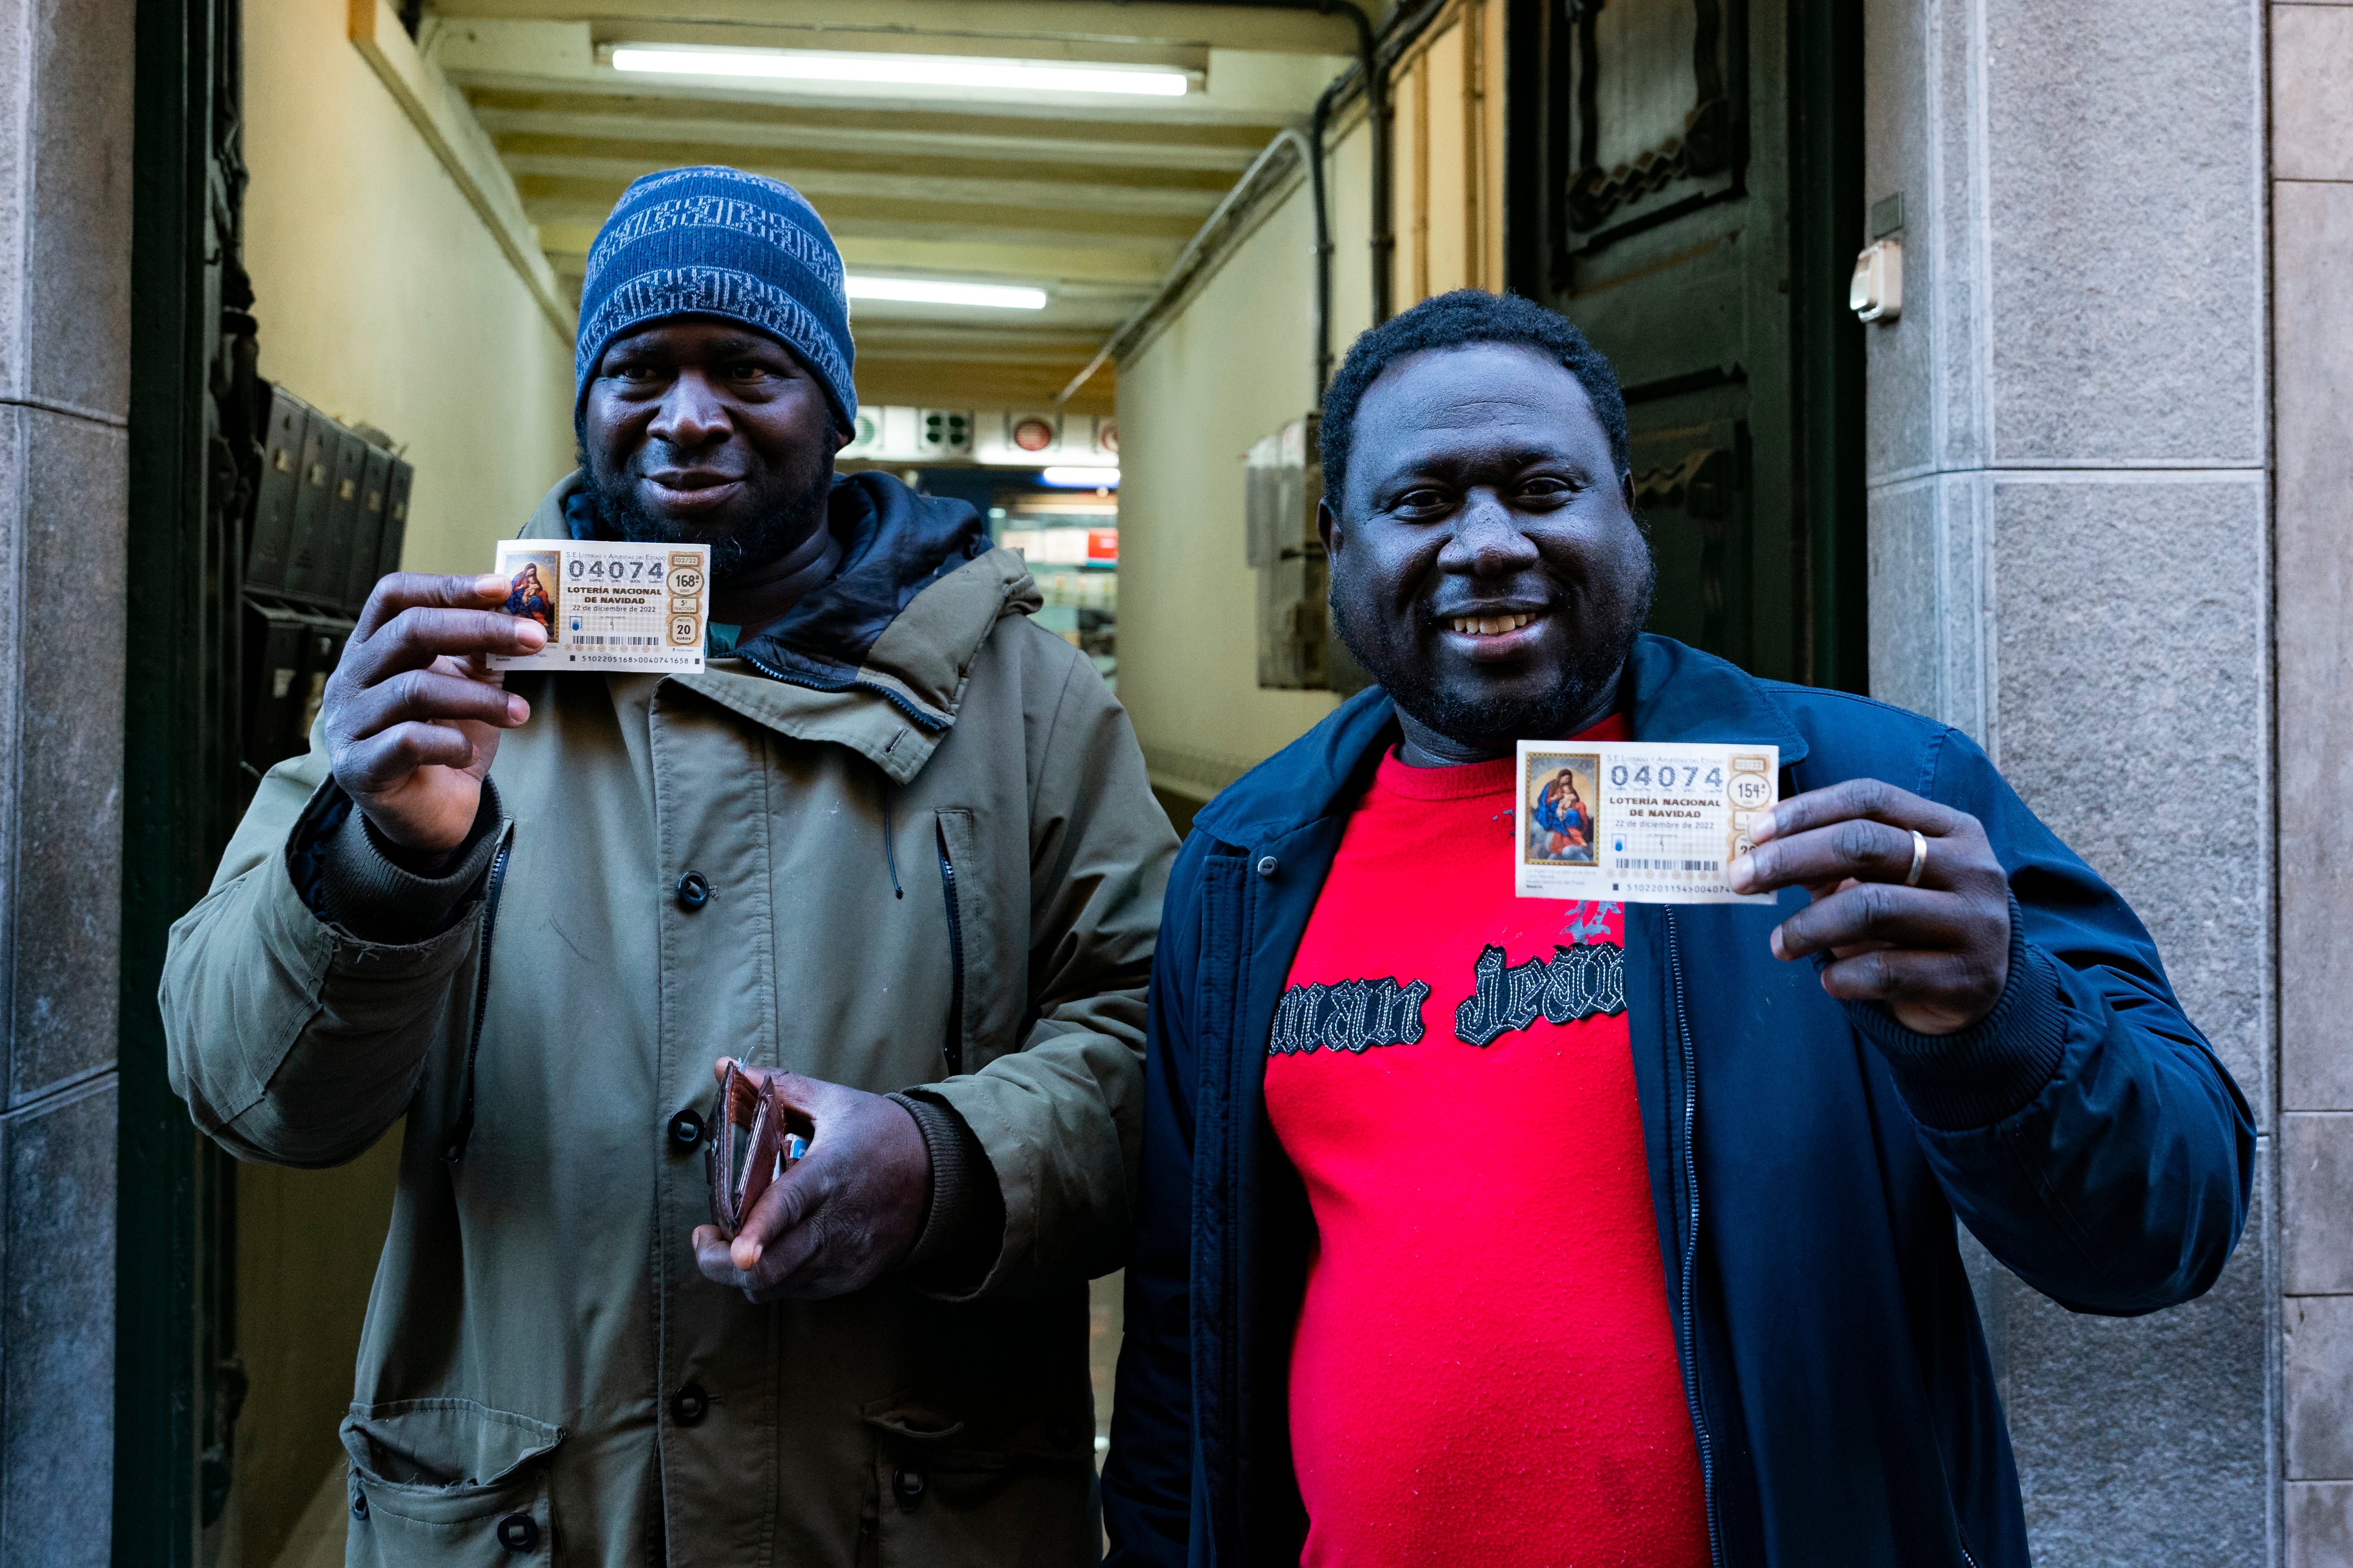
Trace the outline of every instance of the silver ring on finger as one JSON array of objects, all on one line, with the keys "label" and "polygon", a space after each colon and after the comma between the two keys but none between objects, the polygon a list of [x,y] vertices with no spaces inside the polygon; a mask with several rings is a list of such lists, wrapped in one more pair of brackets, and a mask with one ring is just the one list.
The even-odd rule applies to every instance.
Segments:
[{"label": "silver ring on finger", "polygon": [[1927,856],[1928,841],[1919,830],[1910,830],[1913,846],[1912,860],[1904,885],[1907,887],[1918,887],[1924,871]]}]

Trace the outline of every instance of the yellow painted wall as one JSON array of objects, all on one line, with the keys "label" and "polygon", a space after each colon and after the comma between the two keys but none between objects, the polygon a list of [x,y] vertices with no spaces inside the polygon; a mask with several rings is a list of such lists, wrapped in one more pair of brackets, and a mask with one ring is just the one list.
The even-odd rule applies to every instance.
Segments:
[{"label": "yellow painted wall", "polygon": [[1398,310],[1430,296],[1465,286],[1499,290],[1503,285],[1504,6],[1500,0],[1463,0],[1440,16],[1398,64],[1392,76],[1394,207],[1397,239],[1392,298]]},{"label": "yellow painted wall", "polygon": [[[1157,784],[1173,795],[1201,799],[1303,732],[1335,705],[1330,693],[1261,689],[1256,684],[1256,579],[1244,556],[1243,457],[1252,443],[1312,408],[1314,310],[1313,217],[1303,180],[1119,372],[1118,402],[1122,452],[1119,691],[1133,718]],[[1397,310],[1456,286],[1502,286],[1503,6],[1499,0],[1464,0],[1439,18],[1393,74],[1394,301]],[[1336,361],[1371,321],[1370,139],[1361,120],[1335,138],[1327,161],[1335,252],[1333,344]]]},{"label": "yellow painted wall", "polygon": [[461,194],[347,37],[347,0],[246,0],[245,153],[252,176],[245,207],[246,259],[256,288],[261,374],[343,419],[375,424],[403,444],[417,470],[404,564],[417,570],[483,570],[492,540],[512,534],[547,488],[572,467],[570,342],[558,335]]},{"label": "yellow painted wall", "polygon": [[[1179,795],[1203,798],[1309,727],[1335,705],[1330,693],[1261,689],[1257,685],[1256,581],[1245,556],[1243,457],[1255,441],[1311,410],[1314,395],[1313,213],[1303,180],[1140,353],[1122,362],[1118,389],[1122,483],[1120,499],[1119,693],[1135,725],[1156,785]],[[1354,280],[1359,289],[1335,326],[1335,345],[1343,344],[1368,320],[1367,268],[1360,258]],[[1342,234],[1363,234],[1362,218]]]},{"label": "yellow painted wall", "polygon": [[[310,1568],[297,1543],[301,1518],[323,1486],[342,1475],[343,1452],[336,1430],[352,1400],[354,1367],[369,1294],[389,1223],[403,1131],[397,1127],[357,1162],[331,1171],[303,1171],[257,1165],[237,1168],[238,1351],[249,1381],[248,1398],[237,1425],[233,1500],[244,1568],[273,1568],[292,1556]],[[341,1506],[325,1516],[338,1542],[326,1559],[340,1564]]]}]

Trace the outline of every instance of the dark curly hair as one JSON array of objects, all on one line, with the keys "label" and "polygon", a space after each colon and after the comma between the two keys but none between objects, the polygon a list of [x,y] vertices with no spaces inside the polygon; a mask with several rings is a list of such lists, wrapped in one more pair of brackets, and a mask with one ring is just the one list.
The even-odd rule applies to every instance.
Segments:
[{"label": "dark curly hair", "polygon": [[1527,347],[1558,362],[1575,376],[1585,391],[1609,438],[1612,458],[1621,477],[1628,469],[1628,428],[1624,403],[1615,371],[1576,326],[1559,314],[1522,297],[1463,289],[1435,296],[1357,337],[1326,392],[1320,426],[1320,452],[1326,497],[1343,497],[1354,422],[1363,396],[1381,374],[1399,358],[1422,351],[1490,342]]}]

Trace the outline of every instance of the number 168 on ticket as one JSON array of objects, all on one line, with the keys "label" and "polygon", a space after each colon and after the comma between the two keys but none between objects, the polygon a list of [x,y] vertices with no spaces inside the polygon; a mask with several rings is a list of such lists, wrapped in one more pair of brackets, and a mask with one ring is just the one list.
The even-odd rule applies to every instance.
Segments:
[{"label": "number 168 on ticket", "polygon": [[1751,847],[1754,817],[1778,802],[1778,748],[1771,745],[1620,742],[1517,742],[1514,891],[1525,897],[1663,903],[1773,902],[1773,896],[1735,894],[1726,881],[1726,866]]}]

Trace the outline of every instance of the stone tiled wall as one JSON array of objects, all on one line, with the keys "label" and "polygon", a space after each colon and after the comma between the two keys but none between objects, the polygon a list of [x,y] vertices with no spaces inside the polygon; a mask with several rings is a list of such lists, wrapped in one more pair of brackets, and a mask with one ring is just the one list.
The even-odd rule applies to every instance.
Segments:
[{"label": "stone tiled wall", "polygon": [[2280,807],[2282,1266],[2286,1560],[2293,1568],[2353,1568],[2353,5],[2280,4],[2270,6],[2271,54],[2274,403],[2276,429]]},{"label": "stone tiled wall", "polygon": [[0,1563],[46,1565],[108,1563],[111,1502],[118,947],[120,902],[132,137],[132,7],[127,0],[0,0],[0,1014],[7,1031],[0,1071]]},{"label": "stone tiled wall", "polygon": [[1981,740],[2030,805],[2128,897],[2153,931],[2183,1000],[2258,1109],[2264,1134],[2255,1215],[2223,1279],[2200,1301],[2144,1320],[2070,1315],[1976,1252],[1976,1276],[2018,1457],[2038,1564],[2249,1564],[2277,1562],[2276,1231],[2269,1201],[2274,1037],[2269,426],[2266,373],[2263,11],[2260,0],[1873,0],[1866,7],[1866,199],[1905,196],[1905,309],[1899,321],[1868,328],[1873,688],[1888,700],[1945,718]]}]

